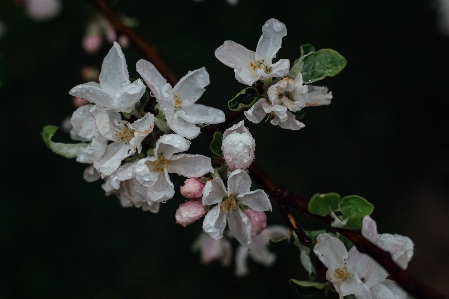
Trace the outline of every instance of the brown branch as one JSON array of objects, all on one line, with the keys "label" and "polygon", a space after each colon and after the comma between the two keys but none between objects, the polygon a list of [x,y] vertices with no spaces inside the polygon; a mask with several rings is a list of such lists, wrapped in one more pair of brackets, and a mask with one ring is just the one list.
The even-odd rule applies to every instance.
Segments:
[{"label": "brown branch", "polygon": [[[406,271],[401,269],[393,260],[390,254],[384,251],[372,243],[361,235],[360,231],[334,228],[340,233],[350,240],[357,247],[360,252],[368,254],[387,270],[393,279],[405,290],[416,298],[440,299],[447,298],[418,281]],[[273,202],[278,208],[290,228],[295,231],[299,238],[305,243],[310,242],[303,232],[301,227],[290,212],[288,206],[290,206],[301,212],[307,217],[310,215],[308,211],[308,201],[297,194],[283,188],[279,188],[264,172],[264,171],[254,163],[249,168],[250,174],[252,178],[270,197]],[[136,46],[147,59],[154,64],[159,71],[173,86],[178,82],[177,78],[163,61],[157,49],[146,42],[136,33],[132,30],[125,26],[106,0],[90,0],[109,20],[115,28],[118,33],[125,34],[134,46]],[[215,131],[219,131],[223,132],[225,125],[241,116],[244,111],[239,111],[230,114],[226,119],[225,123],[218,125],[210,125],[205,129],[209,137],[213,136]],[[333,220],[330,216],[324,217],[313,215],[330,225]]]}]

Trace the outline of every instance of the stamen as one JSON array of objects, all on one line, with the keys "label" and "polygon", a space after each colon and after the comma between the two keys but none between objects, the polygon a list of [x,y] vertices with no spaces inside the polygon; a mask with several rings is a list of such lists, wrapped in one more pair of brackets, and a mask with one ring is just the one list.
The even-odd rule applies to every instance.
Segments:
[{"label": "stamen", "polygon": [[178,110],[182,108],[182,102],[184,102],[180,99],[179,94],[175,94],[174,96],[175,102],[175,109]]},{"label": "stamen", "polygon": [[340,279],[342,281],[343,281],[348,278],[352,277],[352,274],[348,273],[346,269],[346,267],[341,268],[343,269],[339,269],[335,270],[335,278]]},{"label": "stamen", "polygon": [[235,198],[236,197],[231,194],[229,197],[224,200],[220,206],[220,208],[225,214],[230,213],[237,210],[237,203]]},{"label": "stamen", "polygon": [[159,156],[157,160],[153,162],[153,165],[157,167],[153,168],[153,171],[158,172],[163,172],[166,167],[170,164],[170,161],[165,159],[163,155],[164,154],[159,154]]}]

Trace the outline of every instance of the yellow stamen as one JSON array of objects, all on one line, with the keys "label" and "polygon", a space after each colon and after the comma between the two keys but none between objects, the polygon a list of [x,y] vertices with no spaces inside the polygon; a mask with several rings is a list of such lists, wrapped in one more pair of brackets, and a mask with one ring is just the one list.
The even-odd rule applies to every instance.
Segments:
[{"label": "yellow stamen", "polygon": [[180,99],[179,94],[175,94],[174,96],[175,104],[175,109],[178,110],[182,108],[182,102],[184,102]]},{"label": "yellow stamen", "polygon": [[237,203],[235,198],[232,194],[225,200],[224,200],[220,206],[220,208],[225,214],[230,213],[237,210]]},{"label": "yellow stamen", "polygon": [[335,270],[335,278],[340,279],[342,281],[343,281],[348,278],[352,277],[352,274],[348,273],[346,269],[346,267],[341,268],[343,269],[339,269]]}]

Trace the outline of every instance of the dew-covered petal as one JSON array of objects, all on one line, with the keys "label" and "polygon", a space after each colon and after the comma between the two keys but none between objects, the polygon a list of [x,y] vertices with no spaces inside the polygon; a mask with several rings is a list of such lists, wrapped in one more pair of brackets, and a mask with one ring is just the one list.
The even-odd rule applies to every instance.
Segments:
[{"label": "dew-covered petal", "polygon": [[141,159],[136,162],[134,170],[136,174],[136,180],[141,184],[147,187],[149,187],[155,183],[158,179],[160,172],[156,172],[152,171],[152,163],[157,159],[154,157],[146,157],[148,158]]},{"label": "dew-covered petal", "polygon": [[170,173],[176,173],[183,176],[191,178],[192,177],[200,177],[208,173],[213,173],[214,171],[213,166],[212,168],[211,158],[200,155],[196,155],[180,154],[174,156],[170,159],[170,163],[167,167],[167,171]]},{"label": "dew-covered petal", "polygon": [[241,209],[237,207],[237,210],[229,213],[227,217],[229,228],[232,234],[242,245],[247,246],[251,243],[251,222],[249,218],[243,213]]},{"label": "dew-covered petal", "polygon": [[287,35],[287,29],[285,25],[281,22],[273,18],[265,22],[265,23],[262,27],[262,31],[263,33],[258,42],[256,50],[256,55],[257,59],[264,59],[267,64],[271,65],[272,60],[278,51],[281,47],[282,42],[282,38]]},{"label": "dew-covered petal", "polygon": [[332,92],[328,92],[328,88],[327,87],[308,85],[308,98],[306,104],[306,106],[314,106],[329,105],[331,102],[332,96]]},{"label": "dew-covered petal", "polygon": [[117,89],[111,98],[111,103],[112,109],[121,112],[131,112],[136,103],[140,100],[145,91],[145,86],[140,79],[138,79],[132,83],[129,83]]},{"label": "dew-covered petal", "polygon": [[275,102],[273,104],[269,104],[266,102],[261,105],[266,113],[274,113],[274,114],[276,117],[277,121],[282,122],[286,121],[288,117],[287,112],[287,107],[283,105],[280,105]]},{"label": "dew-covered petal", "polygon": [[89,110],[95,118],[96,125],[101,135],[108,140],[115,141],[116,137],[114,133],[126,127],[121,119],[120,113],[114,111],[106,110],[100,106],[95,105]]},{"label": "dew-covered petal", "polygon": [[69,92],[70,95],[82,98],[87,100],[92,103],[102,106],[109,109],[113,108],[111,104],[112,100],[112,96],[101,88],[100,84],[93,82],[89,82],[84,84],[78,85],[71,89]]},{"label": "dew-covered petal", "polygon": [[166,79],[162,76],[153,64],[143,59],[141,59],[136,63],[137,71],[150,89],[153,94],[158,100],[162,97],[161,92],[161,87],[167,83]]},{"label": "dew-covered petal", "polygon": [[291,112],[287,111],[287,120],[283,122],[279,122],[279,126],[284,129],[294,130],[298,130],[306,126],[301,122],[297,120],[296,119],[294,115]]},{"label": "dew-covered petal", "polygon": [[206,106],[199,104],[194,104],[189,106],[184,107],[176,112],[177,116],[185,120],[186,122],[194,124],[216,124],[221,123],[225,121],[225,116],[224,112],[218,109]]},{"label": "dew-covered petal", "polygon": [[235,274],[237,277],[241,277],[246,276],[249,272],[247,266],[247,260],[249,253],[249,247],[245,246],[239,246],[236,252],[235,260],[236,266]]},{"label": "dew-covered petal", "polygon": [[382,284],[378,284],[374,286],[373,286],[371,290],[372,292],[372,298],[375,299],[400,299],[394,296],[396,295],[389,289],[389,288]]},{"label": "dew-covered petal", "polygon": [[172,92],[173,96],[177,95],[182,102],[182,107],[186,107],[196,102],[201,96],[205,92],[205,88],[210,82],[209,75],[204,67],[191,72],[186,75],[180,79],[180,80],[173,88]]},{"label": "dew-covered petal", "polygon": [[87,182],[93,182],[98,180],[99,178],[100,180],[100,173],[97,172],[93,166],[94,165],[90,165],[89,167],[85,169],[83,177]]},{"label": "dew-covered petal", "polygon": [[362,282],[356,274],[346,279],[341,283],[340,288],[341,294],[342,296],[346,296],[351,294],[355,295],[357,299],[371,299],[372,297],[370,289]]},{"label": "dew-covered petal", "polygon": [[143,211],[149,211],[153,213],[158,213],[160,208],[160,203],[158,202],[144,202],[141,207]]},{"label": "dew-covered petal", "polygon": [[152,186],[148,188],[149,193],[148,194],[151,201],[158,202],[164,202],[173,197],[175,192],[174,190],[174,186],[169,177],[168,174],[167,170],[165,168],[164,172],[159,175],[157,180]]},{"label": "dew-covered petal", "polygon": [[247,49],[241,45],[232,41],[228,40],[229,41],[225,41],[223,45],[216,49],[215,54],[218,60],[219,60],[223,63],[229,67],[236,69],[241,69],[247,65],[255,59],[255,52],[251,51]]},{"label": "dew-covered petal", "polygon": [[368,255],[360,253],[354,245],[350,250],[348,254],[348,256],[346,264],[348,268],[353,270],[360,278],[364,278],[367,277],[368,272],[371,270],[371,266],[374,261]]},{"label": "dew-covered petal", "polygon": [[411,239],[405,236],[400,235],[396,234],[380,234],[378,239],[376,243],[379,247],[387,251],[391,254],[393,259],[402,269],[406,269],[409,262],[413,256],[414,252],[414,244]]},{"label": "dew-covered petal", "polygon": [[192,139],[198,136],[200,132],[200,128],[193,124],[186,121],[180,117],[172,117],[166,116],[167,123],[170,128],[171,129],[176,133],[186,138],[191,139]]},{"label": "dew-covered petal", "polygon": [[259,189],[254,191],[253,191],[242,194],[240,194],[237,198],[239,202],[247,206],[253,210],[258,211],[271,211],[272,207],[269,199],[267,195],[263,190]]},{"label": "dew-covered petal", "polygon": [[227,129],[223,134],[223,139],[224,139],[229,135],[233,133],[235,133],[244,134],[242,133],[249,134],[252,138],[252,136],[249,130],[244,126],[244,122],[243,120],[238,123]]},{"label": "dew-covered petal", "polygon": [[366,238],[373,243],[377,243],[376,242],[379,236],[377,229],[377,225],[375,221],[369,216],[364,216],[363,219],[361,231],[362,235]]},{"label": "dew-covered petal", "polygon": [[207,182],[203,189],[203,193],[202,202],[203,206],[213,205],[214,204],[220,203],[224,200],[222,199],[228,196],[226,189],[221,178],[213,178],[213,179]]},{"label": "dew-covered petal", "polygon": [[184,138],[176,134],[165,134],[158,139],[154,151],[154,153],[162,154],[165,158],[170,160],[174,154],[188,150],[190,146],[190,142]]},{"label": "dew-covered petal", "polygon": [[394,299],[404,299],[408,298],[407,293],[401,288],[393,281],[388,279],[385,279],[381,284],[385,286],[396,296],[398,296],[398,297]]},{"label": "dew-covered petal", "polygon": [[107,140],[100,136],[93,138],[91,143],[86,147],[80,149],[78,153],[78,155],[76,161],[82,163],[86,163],[90,164],[93,163],[101,158],[104,154],[106,150],[107,146]]},{"label": "dew-covered petal", "polygon": [[203,230],[211,237],[215,240],[217,240],[223,237],[223,233],[226,226],[226,215],[220,209],[220,205],[218,204],[207,213],[204,219],[203,224]]},{"label": "dew-covered petal", "polygon": [[145,116],[140,119],[136,120],[130,127],[134,130],[134,137],[131,141],[131,145],[137,148],[138,153],[140,153],[142,148],[141,144],[145,137],[153,131],[154,125],[154,115],[150,113],[146,113]]},{"label": "dew-covered petal", "polygon": [[76,111],[73,112],[71,120],[72,128],[73,132],[78,136],[84,139],[90,140],[99,133],[96,123],[94,115],[89,111],[94,105],[87,105],[79,107]]},{"label": "dew-covered petal", "polygon": [[257,72],[260,78],[277,77],[277,78],[286,76],[288,74],[290,67],[290,61],[287,59],[282,59],[270,66],[271,70],[268,74],[263,70],[258,68]]},{"label": "dew-covered petal", "polygon": [[342,242],[338,239],[327,234],[322,234],[318,236],[317,243],[313,250],[316,255],[325,266],[330,269],[337,269],[344,266],[346,260],[348,256],[348,252]]},{"label": "dew-covered petal", "polygon": [[263,120],[266,115],[266,113],[263,108],[263,104],[266,103],[266,99],[263,98],[258,101],[248,110],[244,112],[244,113],[248,120],[252,122],[257,124]]},{"label": "dew-covered petal", "polygon": [[105,57],[101,68],[101,72],[99,78],[100,84],[102,89],[108,93],[113,95],[117,89],[126,84],[130,82],[126,62],[125,57],[118,43],[114,42],[113,46]]},{"label": "dew-covered petal", "polygon": [[94,167],[102,174],[107,176],[112,174],[120,165],[122,160],[134,153],[134,149],[130,145],[125,143],[124,141],[119,141],[121,142],[116,142],[112,143],[107,146],[106,151],[102,157],[102,158],[94,162]]},{"label": "dew-covered petal", "polygon": [[175,110],[175,101],[173,97],[172,86],[168,83],[160,87],[160,94],[159,98],[156,98],[160,106],[160,108],[166,117],[173,117]]},{"label": "dew-covered petal", "polygon": [[230,173],[228,177],[228,192],[229,196],[235,196],[249,192],[252,183],[251,179],[247,173],[243,170],[238,169]]},{"label": "dew-covered petal", "polygon": [[130,180],[130,179],[135,177],[136,175],[134,171],[135,165],[134,163],[126,163],[122,165],[121,165],[115,172],[110,175],[109,179],[111,183],[111,184],[115,189],[119,189],[120,187],[120,183],[123,181]]}]

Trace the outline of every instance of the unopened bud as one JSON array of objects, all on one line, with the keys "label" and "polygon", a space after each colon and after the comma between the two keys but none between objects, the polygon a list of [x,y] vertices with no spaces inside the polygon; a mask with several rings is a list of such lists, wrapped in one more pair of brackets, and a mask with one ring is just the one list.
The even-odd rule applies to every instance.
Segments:
[{"label": "unopened bud", "polygon": [[206,214],[206,209],[205,211],[204,207],[200,201],[192,199],[193,200],[188,201],[185,203],[180,205],[176,212],[175,216],[176,222],[177,223],[185,227],[186,226],[191,224],[195,222],[201,218]]},{"label": "unopened bud", "polygon": [[226,130],[223,136],[222,148],[223,156],[228,166],[232,171],[238,169],[244,170],[248,168],[251,164],[254,159],[255,141],[248,129],[244,126],[244,122],[242,121]]},{"label": "unopened bud", "polygon": [[129,44],[129,40],[127,36],[123,35],[120,35],[118,39],[118,42],[122,48],[128,48]]},{"label": "unopened bud", "polygon": [[108,41],[108,42],[112,44],[113,42],[117,40],[117,35],[115,29],[111,27],[106,30],[106,34],[105,34]]},{"label": "unopened bud", "polygon": [[79,107],[83,106],[89,103],[90,102],[82,98],[78,97],[73,97],[72,100],[74,106],[78,108]]},{"label": "unopened bud", "polygon": [[190,178],[186,180],[185,180],[184,184],[185,185],[180,187],[181,194],[185,197],[190,199],[202,197],[202,191],[204,187],[205,184],[200,181],[200,179],[196,178]]},{"label": "unopened bud", "polygon": [[97,52],[100,48],[102,43],[102,36],[98,33],[92,33],[85,35],[83,38],[82,45],[84,50],[89,54],[93,54]]},{"label": "unopened bud", "polygon": [[250,220],[252,225],[251,227],[252,233],[251,231],[252,236],[254,236],[260,233],[267,225],[267,219],[266,214],[262,211],[257,211],[249,209],[244,211],[244,212],[248,217]]}]

